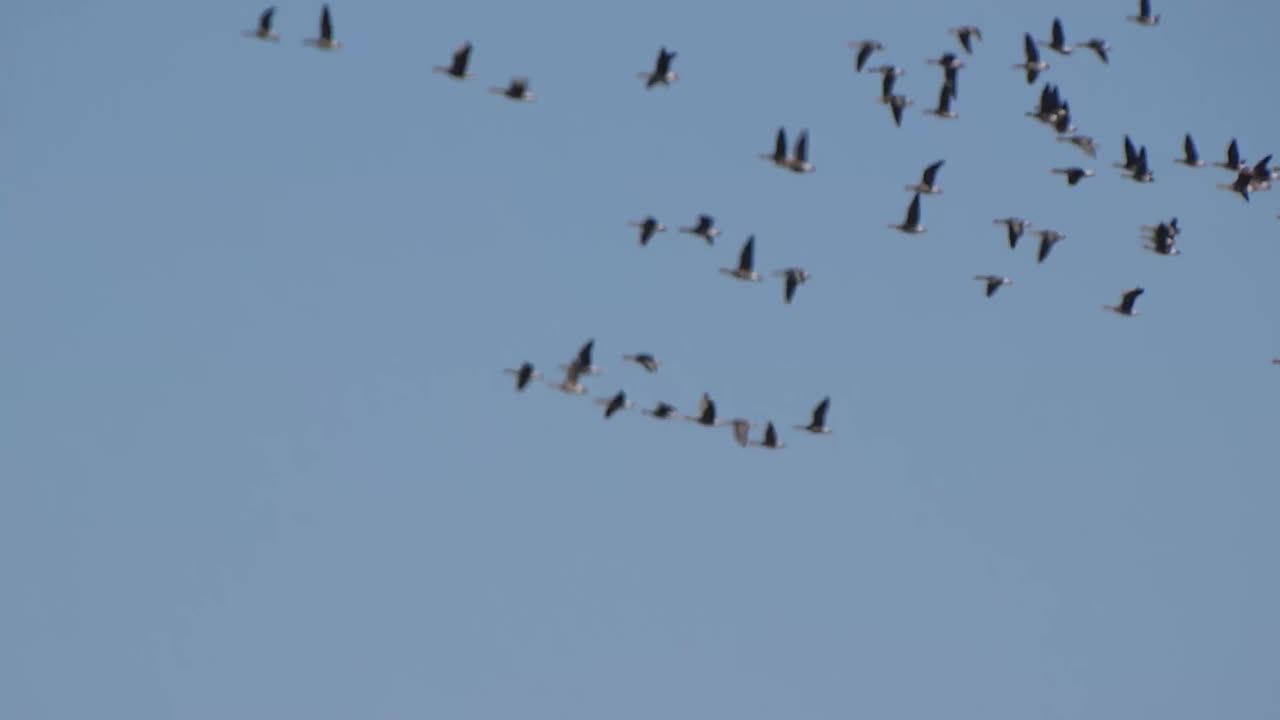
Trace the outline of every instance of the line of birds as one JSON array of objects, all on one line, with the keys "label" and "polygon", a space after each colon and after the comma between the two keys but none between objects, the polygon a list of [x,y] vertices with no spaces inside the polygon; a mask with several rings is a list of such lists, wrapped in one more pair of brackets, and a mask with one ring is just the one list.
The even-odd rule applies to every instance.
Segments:
[{"label": "line of birds", "polygon": [[[505,369],[505,373],[514,376],[516,392],[523,392],[532,381],[543,381],[556,390],[573,395],[587,395],[588,389],[580,382],[583,376],[601,374],[601,370],[593,361],[594,339],[588,339],[570,361],[559,366],[564,372],[564,379],[558,383],[548,380],[527,360],[518,367]],[[779,439],[776,427],[772,421],[767,421],[761,439],[753,442],[748,435],[755,423],[741,418],[725,420],[717,416],[717,407],[709,394],[704,392],[700,399],[698,414],[683,418],[706,427],[731,427],[735,441],[742,447],[753,446],[769,449],[780,449],[786,446]],[[825,424],[831,397],[825,397],[813,408],[809,423],[793,427],[814,434],[830,434],[832,430]],[[595,398],[595,403],[604,407],[603,416],[606,421],[617,413],[634,408],[625,391],[620,390],[614,394]],[[642,352],[622,355],[623,360],[636,363],[650,373],[656,373],[661,365],[653,354]],[[652,409],[643,409],[641,413],[660,420],[677,419],[677,407],[666,402],[658,401]]]}]

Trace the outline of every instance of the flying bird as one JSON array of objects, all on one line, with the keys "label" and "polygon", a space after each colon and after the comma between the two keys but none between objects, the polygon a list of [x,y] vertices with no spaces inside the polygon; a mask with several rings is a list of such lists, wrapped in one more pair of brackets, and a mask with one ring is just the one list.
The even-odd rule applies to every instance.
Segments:
[{"label": "flying bird", "polygon": [[1040,238],[1037,259],[1037,263],[1043,263],[1049,255],[1054,245],[1063,240],[1068,236],[1055,230],[1041,229],[1036,233]]},{"label": "flying bird", "polygon": [[244,31],[244,35],[250,37],[274,42],[278,42],[280,38],[272,29],[272,25],[274,14],[276,10],[276,6],[272,6],[264,10],[259,17],[257,29]]},{"label": "flying bird", "polygon": [[939,160],[927,166],[922,173],[921,181],[914,185],[906,186],[906,190],[912,192],[928,194],[941,194],[942,190],[936,183],[936,176],[946,160]]},{"label": "flying bird", "polygon": [[920,193],[916,192],[906,212],[905,218],[903,223],[895,225],[889,225],[889,227],[908,234],[920,234],[926,232],[926,228],[920,222],[921,209],[920,208]]},{"label": "flying bird", "polygon": [[926,113],[944,119],[953,119],[958,117],[957,113],[951,110],[951,104],[953,97],[950,86],[944,82],[940,89],[938,102],[935,108],[925,110]]},{"label": "flying bird", "polygon": [[1050,68],[1049,64],[1041,59],[1036,43],[1030,33],[1024,33],[1024,48],[1025,62],[1012,66],[1016,69],[1020,69],[1025,71],[1027,84],[1033,84],[1041,73],[1046,71]]},{"label": "flying bird", "polygon": [[776,429],[771,421],[767,422],[763,437],[761,441],[751,443],[752,445],[769,449],[782,449],[786,445],[779,441]]},{"label": "flying bird", "polygon": [[875,69],[882,74],[882,84],[881,93],[879,98],[882,103],[890,103],[894,94],[894,90],[897,78],[906,73],[905,71],[893,65],[884,65]]},{"label": "flying bird", "polygon": [[1061,142],[1067,142],[1077,147],[1090,157],[1094,159],[1097,155],[1097,145],[1095,139],[1089,136],[1080,134],[1057,138]]},{"label": "flying bird", "polygon": [[563,381],[557,384],[551,385],[556,389],[567,394],[572,394],[581,395],[587,393],[587,388],[580,383],[579,379],[582,373],[577,366],[573,364],[561,366],[565,371],[565,376]]},{"label": "flying bird", "polygon": [[1055,18],[1052,25],[1051,36],[1050,41],[1041,43],[1062,55],[1069,55],[1072,51],[1072,46],[1066,42],[1065,35],[1060,18]]},{"label": "flying bird", "polygon": [[699,412],[698,416],[688,416],[687,419],[707,427],[716,426],[720,426],[725,423],[716,419],[716,406],[709,394],[704,392],[701,397],[700,401]]},{"label": "flying bird", "polygon": [[1009,217],[993,220],[993,224],[1006,225],[1009,248],[1015,249],[1018,241],[1024,233],[1026,229],[1032,227],[1032,223],[1024,219],[1015,217]]},{"label": "flying bird", "polygon": [[641,246],[646,246],[655,234],[666,231],[667,227],[659,222],[654,216],[649,216],[639,221],[631,221],[627,224],[640,229],[639,242]]},{"label": "flying bird", "polygon": [[721,272],[741,280],[750,281],[761,281],[761,276],[754,269],[754,235],[750,235],[742,247],[737,268],[721,268]]},{"label": "flying bird", "polygon": [[760,157],[771,162],[776,166],[785,168],[788,162],[786,133],[784,128],[779,127],[775,136],[775,141],[773,153],[761,153]]},{"label": "flying bird", "polygon": [[647,371],[651,373],[658,371],[659,363],[653,355],[648,353],[623,354],[623,360],[637,363]]},{"label": "flying bird", "polygon": [[784,277],[784,303],[790,304],[799,285],[805,283],[811,277],[810,273],[800,268],[793,267],[775,271],[773,274]]},{"label": "flying bird", "polygon": [[1136,287],[1127,291],[1123,295],[1119,305],[1104,305],[1103,308],[1124,316],[1134,316],[1140,314],[1134,309],[1134,305],[1138,297],[1142,295],[1145,291],[1143,287]]},{"label": "flying bird", "polygon": [[813,172],[816,169],[814,165],[808,161],[808,139],[809,135],[807,130],[802,130],[795,143],[792,157],[786,161],[786,167],[794,173],[801,174]]},{"label": "flying bird", "polygon": [[1230,184],[1219,184],[1218,188],[1229,190],[1242,196],[1245,201],[1250,201],[1249,192],[1253,182],[1252,169],[1246,166],[1238,172],[1237,176],[1234,182]]},{"label": "flying bird", "polygon": [[1232,138],[1227,148],[1224,162],[1214,162],[1215,166],[1229,170],[1233,172],[1237,172],[1246,166],[1246,164],[1240,154],[1236,138]]},{"label": "flying bird", "polygon": [[950,28],[949,32],[956,35],[962,48],[969,54],[973,53],[972,39],[983,40],[981,31],[978,27],[970,25],[964,26]]},{"label": "flying bird", "polygon": [[596,400],[597,404],[605,406],[604,418],[608,419],[620,410],[630,409],[632,405],[627,399],[625,392],[621,390],[610,398],[601,398]]},{"label": "flying bird", "polygon": [[1178,232],[1176,217],[1169,223],[1162,222],[1153,228],[1149,227],[1144,227],[1149,233],[1146,238],[1148,242],[1144,243],[1144,247],[1157,254],[1166,256],[1181,254],[1175,245],[1175,239]]},{"label": "flying bird", "polygon": [[513,77],[506,88],[494,86],[489,88],[490,93],[504,96],[514,101],[527,102],[531,102],[535,100],[535,95],[528,88],[528,79],[524,77]]},{"label": "flying bird", "polygon": [[1148,165],[1148,161],[1147,150],[1145,146],[1141,146],[1134,160],[1134,165],[1131,169],[1130,177],[1137,182],[1146,183],[1154,182],[1154,176]]},{"label": "flying bird", "polygon": [[1130,137],[1126,134],[1123,141],[1124,160],[1122,164],[1117,164],[1116,167],[1119,167],[1126,171],[1131,171],[1137,167],[1138,163],[1138,152]]},{"label": "flying bird", "polygon": [[464,80],[473,77],[467,70],[472,49],[472,44],[469,42],[465,42],[454,51],[450,65],[446,66],[433,66],[433,72],[444,74],[459,80]]},{"label": "flying bird", "polygon": [[849,42],[849,47],[857,49],[857,54],[855,60],[855,72],[862,72],[865,65],[873,53],[884,49],[884,47],[879,41],[872,40]]},{"label": "flying bird", "polygon": [[643,414],[659,419],[669,419],[675,416],[676,410],[674,406],[664,402],[658,402],[656,406],[652,409],[646,409],[642,410]]},{"label": "flying bird", "polygon": [[1110,45],[1103,39],[1099,38],[1092,38],[1086,42],[1081,44],[1080,47],[1092,49],[1104,64],[1109,63],[1108,51],[1112,49]]},{"label": "flying bird", "polygon": [[593,375],[600,374],[600,369],[594,365],[592,360],[594,343],[594,339],[589,339],[580,348],[578,352],[570,363],[560,366],[564,369],[573,371],[578,375]]},{"label": "flying bird", "polygon": [[516,380],[515,390],[519,391],[523,391],[531,380],[538,380],[542,379],[542,374],[536,371],[532,363],[524,362],[517,368],[504,370],[505,373],[515,376]]},{"label": "flying bird", "polygon": [[320,34],[318,38],[308,39],[304,41],[305,44],[323,50],[335,50],[340,48],[341,44],[334,39],[330,10],[327,3],[323,5],[320,23]]},{"label": "flying bird", "polygon": [[1071,133],[1077,129],[1071,122],[1071,115],[1069,103],[1063,100],[1057,113],[1055,113],[1053,124],[1056,132],[1061,135]]},{"label": "flying bird", "polygon": [[668,86],[678,79],[678,74],[671,70],[671,64],[677,55],[676,51],[668,51],[664,46],[660,48],[653,71],[637,73],[639,77],[645,79],[645,89],[650,89],[658,85]]},{"label": "flying bird", "polygon": [[742,447],[748,446],[749,442],[749,432],[751,427],[751,423],[744,419],[735,419],[731,421],[732,431],[736,442]]},{"label": "flying bird", "polygon": [[951,52],[945,52],[938,58],[927,59],[927,63],[941,66],[944,70],[944,86],[947,87],[954,100],[958,98],[958,70],[966,65],[961,59]]},{"label": "flying bird", "polygon": [[1081,179],[1092,177],[1096,174],[1094,170],[1090,169],[1072,166],[1074,167],[1054,168],[1050,172],[1057,174],[1065,175],[1068,186],[1075,186],[1079,183]]},{"label": "flying bird", "polygon": [[985,295],[989,298],[993,296],[1000,287],[1012,284],[1012,280],[1006,277],[994,275],[978,275],[974,278],[985,283]]},{"label": "flying bird", "polygon": [[914,103],[911,99],[904,95],[898,95],[894,94],[887,100],[890,107],[894,121],[896,127],[900,127],[904,109]]},{"label": "flying bird", "polygon": [[830,404],[830,396],[824,398],[813,408],[811,419],[809,425],[798,425],[794,428],[804,430],[816,434],[828,434],[832,431],[826,426],[826,418]]},{"label": "flying bird", "polygon": [[1024,114],[1046,124],[1056,125],[1058,116],[1063,110],[1065,104],[1056,85],[1045,83],[1041,91],[1037,108]]},{"label": "flying bird", "polygon": [[1126,19],[1141,25],[1150,26],[1158,25],[1160,21],[1160,15],[1153,15],[1151,11],[1151,0],[1139,0],[1139,14],[1136,16],[1128,16]]},{"label": "flying bird", "polygon": [[714,226],[715,221],[712,216],[706,214],[702,214],[698,216],[696,225],[678,228],[679,232],[695,235],[703,238],[709,246],[714,244],[714,239],[720,235],[720,230]]},{"label": "flying bird", "polygon": [[1203,167],[1205,163],[1200,157],[1194,141],[1191,135],[1188,132],[1184,137],[1183,147],[1184,151],[1183,157],[1176,159],[1176,162],[1191,167]]}]

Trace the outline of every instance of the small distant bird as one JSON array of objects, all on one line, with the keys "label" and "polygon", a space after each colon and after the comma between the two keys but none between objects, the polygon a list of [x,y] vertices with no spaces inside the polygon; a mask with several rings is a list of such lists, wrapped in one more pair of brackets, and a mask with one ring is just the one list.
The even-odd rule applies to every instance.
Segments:
[{"label": "small distant bird", "polygon": [[642,246],[646,246],[655,234],[666,231],[667,227],[659,222],[654,216],[649,216],[639,221],[631,221],[627,224],[640,229],[639,242]]},{"label": "small distant bird", "polygon": [[514,375],[516,379],[515,389],[522,392],[531,380],[538,380],[542,379],[542,374],[536,371],[532,363],[524,362],[519,368],[503,370],[505,373]]},{"label": "small distant bird", "polygon": [[912,100],[904,95],[893,95],[887,100],[891,110],[895,125],[900,127],[904,109],[914,104]]},{"label": "small distant bird", "polygon": [[1002,224],[1006,226],[1009,246],[1011,249],[1015,249],[1018,241],[1024,233],[1026,229],[1032,227],[1032,223],[1024,219],[1015,217],[1008,217],[999,219],[993,220],[993,224]]},{"label": "small distant bird", "polygon": [[1096,174],[1094,170],[1090,169],[1072,166],[1074,167],[1054,168],[1050,172],[1065,175],[1069,186],[1074,186],[1078,184],[1081,179],[1092,177]]},{"label": "small distant bird", "polygon": [[1127,20],[1134,22],[1141,25],[1150,26],[1158,25],[1160,21],[1160,15],[1153,15],[1151,11],[1151,0],[1139,0],[1139,14],[1136,16],[1128,16]]},{"label": "small distant bird", "polygon": [[775,136],[775,141],[773,153],[761,153],[759,157],[770,161],[776,166],[781,167],[785,167],[788,161],[786,132],[784,128],[779,127]]},{"label": "small distant bird", "polygon": [[1273,176],[1273,172],[1268,166],[1273,155],[1268,154],[1248,170],[1250,174],[1250,190],[1259,191],[1269,190],[1272,187],[1270,181]]},{"label": "small distant bird", "polygon": [[653,355],[648,353],[623,354],[623,360],[637,363],[650,373],[656,372],[660,364]]},{"label": "small distant bird", "polygon": [[941,194],[942,190],[936,183],[936,176],[946,160],[939,160],[927,166],[922,173],[921,181],[914,185],[905,186],[907,191],[928,194]]},{"label": "small distant bird", "polygon": [[966,53],[973,54],[972,40],[975,38],[982,42],[982,36],[981,31],[978,27],[969,25],[951,28],[948,31],[955,34]]},{"label": "small distant bird", "polygon": [[1229,170],[1233,172],[1237,172],[1246,166],[1244,161],[1240,154],[1238,144],[1236,139],[1232,137],[1227,148],[1224,162],[1214,162],[1215,166]]},{"label": "small distant bird", "polygon": [[721,268],[721,273],[746,281],[761,281],[761,276],[754,269],[754,235],[750,235],[744,244],[740,252],[739,262],[737,268]]},{"label": "small distant bird", "polygon": [[794,427],[797,429],[804,430],[816,434],[828,434],[832,431],[826,426],[826,418],[830,404],[829,396],[823,398],[815,407],[812,412],[811,422],[807,425],[798,425]]},{"label": "small distant bird", "polygon": [[469,42],[465,42],[454,51],[450,65],[446,66],[433,66],[433,72],[444,74],[456,79],[461,80],[469,79],[473,76],[467,70],[472,49],[472,44]]},{"label": "small distant bird", "polygon": [[1057,138],[1061,142],[1067,142],[1079,148],[1087,155],[1092,158],[1096,158],[1097,154],[1097,145],[1095,139],[1089,136],[1080,134]]},{"label": "small distant bird", "polygon": [[597,404],[605,405],[604,418],[608,419],[620,410],[630,409],[633,405],[628,401],[624,391],[620,391],[610,398],[601,398],[596,400]]},{"label": "small distant bird", "polygon": [[1148,243],[1144,243],[1144,247],[1158,254],[1167,256],[1181,254],[1175,245],[1175,238],[1178,233],[1176,217],[1169,223],[1162,222],[1153,228],[1143,227],[1151,233],[1146,237]]},{"label": "small distant bird", "polygon": [[1069,55],[1072,51],[1072,46],[1066,42],[1062,23],[1059,18],[1055,18],[1053,22],[1050,41],[1041,43],[1062,55]]},{"label": "small distant bird", "polygon": [[570,363],[561,366],[563,369],[575,371],[577,375],[593,375],[600,374],[600,369],[594,365],[592,360],[594,343],[594,339],[589,339],[580,348],[578,352]]},{"label": "small distant bird", "polygon": [[1064,104],[1057,86],[1046,82],[1041,91],[1037,108],[1024,114],[1043,123],[1056,125],[1058,115],[1062,112]]},{"label": "small distant bird", "polygon": [[697,225],[678,228],[679,232],[695,235],[703,238],[709,246],[714,244],[714,239],[720,235],[720,230],[714,226],[715,221],[712,216],[705,214],[698,215]]},{"label": "small distant bird", "polygon": [[992,297],[1001,286],[1012,284],[1012,280],[1006,277],[994,275],[979,275],[974,278],[986,284],[985,293],[986,297]]},{"label": "small distant bird", "polygon": [[908,234],[920,234],[926,232],[926,228],[920,222],[921,209],[920,208],[920,193],[917,192],[913,197],[913,199],[908,208],[903,223],[896,225],[889,225],[889,227]]},{"label": "small distant bird", "polygon": [[1109,63],[1108,51],[1112,49],[1110,45],[1103,39],[1099,38],[1092,38],[1086,42],[1081,44],[1080,47],[1092,49],[1104,63]]},{"label": "small distant bird", "polygon": [[1063,100],[1061,105],[1054,118],[1053,124],[1056,132],[1060,134],[1067,134],[1077,130],[1071,121],[1071,115],[1069,103]]},{"label": "small distant bird", "polygon": [[1041,59],[1036,43],[1030,33],[1024,33],[1024,47],[1025,63],[1014,65],[1015,69],[1025,70],[1027,84],[1033,84],[1041,73],[1046,71],[1050,68],[1049,64]]},{"label": "small distant bird", "polygon": [[574,365],[561,366],[565,371],[565,379],[560,383],[552,386],[564,393],[580,395],[587,393],[587,388],[578,381],[581,375],[580,370]]},{"label": "small distant bird", "polygon": [[1104,305],[1103,308],[1124,316],[1134,316],[1140,314],[1134,309],[1134,305],[1138,297],[1142,295],[1145,291],[1143,287],[1136,287],[1127,291],[1123,295],[1119,305]]},{"label": "small distant bird", "polygon": [[304,40],[304,44],[323,50],[335,50],[340,48],[341,44],[334,39],[330,10],[328,4],[323,4],[320,25],[320,34],[318,38]]},{"label": "small distant bird", "polygon": [[951,110],[951,103],[953,98],[950,86],[944,82],[940,89],[938,102],[936,108],[927,109],[923,112],[945,119],[953,119],[958,117],[957,113]]},{"label": "small distant bird", "polygon": [[244,31],[244,35],[250,37],[274,42],[278,42],[280,38],[272,29],[272,23],[274,14],[276,10],[276,6],[271,6],[262,12],[259,18],[257,29]]},{"label": "small distant bird", "polygon": [[513,77],[506,88],[494,86],[489,88],[490,93],[501,95],[511,100],[523,102],[531,102],[535,100],[535,95],[528,88],[528,79],[524,77]]},{"label": "small distant bird", "polygon": [[1037,263],[1043,263],[1049,255],[1054,245],[1063,240],[1068,236],[1055,230],[1042,229],[1037,231],[1040,240],[1037,258]]},{"label": "small distant bird", "polygon": [[746,447],[749,442],[749,432],[751,427],[751,423],[744,419],[735,419],[731,421],[732,429],[735,441],[742,447]]},{"label": "small distant bird", "polygon": [[717,420],[716,413],[716,406],[709,394],[704,392],[701,397],[700,401],[699,412],[698,416],[688,416],[687,419],[705,426],[719,426],[725,424],[721,421]]},{"label": "small distant bird", "polygon": [[639,77],[645,80],[645,89],[651,89],[658,85],[668,86],[678,79],[678,74],[671,70],[671,64],[678,53],[669,51],[664,46],[660,48],[653,71],[637,73]]},{"label": "small distant bird", "polygon": [[815,166],[808,161],[808,130],[802,130],[795,143],[792,157],[786,161],[786,167],[793,172],[799,174],[814,172]]},{"label": "small distant bird", "polygon": [[781,449],[786,446],[779,441],[776,429],[771,421],[767,422],[762,441],[751,443],[752,445],[769,449]]},{"label": "small distant bird", "polygon": [[857,49],[857,54],[855,60],[855,72],[862,72],[865,65],[873,53],[884,49],[884,47],[879,41],[872,40],[849,42],[849,47]]},{"label": "small distant bird", "polygon": [[1130,137],[1126,134],[1123,141],[1124,160],[1122,164],[1117,164],[1116,167],[1119,167],[1126,171],[1131,171],[1138,166],[1138,152]]},{"label": "small distant bird", "polygon": [[1141,146],[1135,159],[1134,167],[1132,168],[1130,177],[1137,182],[1146,183],[1154,182],[1154,176],[1148,165],[1148,161],[1147,150],[1145,146]]},{"label": "small distant bird", "polygon": [[1253,177],[1251,169],[1247,166],[1238,172],[1237,176],[1234,182],[1230,184],[1222,184],[1218,185],[1219,188],[1229,190],[1242,196],[1245,201],[1249,201],[1249,191],[1253,182]]},{"label": "small distant bird", "polygon": [[658,402],[656,406],[652,409],[646,409],[642,410],[643,414],[648,415],[657,419],[669,419],[675,416],[676,410],[674,406],[664,402]]},{"label": "small distant bird", "polygon": [[905,71],[893,65],[884,65],[875,69],[882,74],[882,84],[881,93],[879,98],[882,103],[890,103],[894,94],[894,90],[897,78],[904,74]]},{"label": "small distant bird", "polygon": [[1184,137],[1184,144],[1183,142],[1184,153],[1183,157],[1174,160],[1179,163],[1191,167],[1203,167],[1205,163],[1200,157],[1197,148],[1191,135],[1188,132]]},{"label": "small distant bird", "polygon": [[799,285],[805,283],[811,277],[810,273],[800,268],[793,267],[775,271],[773,274],[784,277],[784,303],[790,304]]},{"label": "small distant bird", "polygon": [[927,59],[927,63],[941,66],[944,70],[944,84],[948,89],[954,100],[958,98],[958,70],[966,65],[961,59],[951,52],[945,52],[938,58]]}]

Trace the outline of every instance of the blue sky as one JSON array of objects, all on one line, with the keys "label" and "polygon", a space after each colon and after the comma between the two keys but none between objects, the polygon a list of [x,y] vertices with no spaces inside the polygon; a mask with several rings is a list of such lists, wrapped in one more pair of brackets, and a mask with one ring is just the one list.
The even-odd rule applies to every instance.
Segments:
[{"label": "blue sky", "polygon": [[[1259,193],[1250,204],[1215,188],[1229,173],[1173,165],[1188,130],[1213,161],[1233,135],[1250,161],[1279,148],[1276,99],[1261,69],[1240,66],[1270,44],[1280,6],[1157,1],[1159,29],[1125,23],[1137,3],[918,2],[866,3],[334,3],[338,53],[312,51],[319,3],[281,3],[275,45],[242,38],[263,7],[252,3],[16,2],[0,28],[0,434],[0,716],[18,718],[653,718],[1201,718],[1272,719],[1280,705],[1280,494],[1279,351],[1280,195]],[[687,413],[710,391],[724,416],[777,421],[787,449],[739,449],[728,432],[625,414],[604,423],[595,404],[538,386],[518,396],[501,370],[528,359],[548,371],[596,338],[595,396],[624,389],[638,405],[666,399]],[[1045,38],[1056,13],[1074,42],[1101,35],[1115,47],[1108,67],[1089,54],[1045,56],[1079,126],[1102,145],[1092,161],[1025,116],[1039,93],[1016,73],[1023,31]],[[917,100],[899,130],[877,102],[879,76],[854,76],[846,42],[869,36],[887,45],[879,60],[908,67],[898,87]],[[962,72],[956,122],[927,117],[942,74],[923,60],[957,46],[947,27],[977,23],[986,36]],[[802,265],[815,276],[786,307],[778,279],[751,286],[719,275],[751,233],[760,270]],[[761,161],[778,126],[810,130],[814,175],[792,176]],[[652,213],[673,227],[712,212],[725,233],[715,246],[670,232],[641,249],[626,222]],[[1028,240],[1012,253],[992,220],[1012,213],[1069,234],[1042,266]],[[924,236],[894,233],[922,167],[940,158],[942,195],[924,199]],[[1124,132],[1148,147],[1157,182],[1138,186],[1114,169]],[[1138,228],[1178,215],[1180,257],[1142,252]],[[675,87],[645,92],[637,78],[662,44],[677,51]],[[462,84],[428,72],[468,39],[476,79]],[[830,437],[792,432],[824,394],[832,397]],[[484,90],[528,74],[537,102],[518,106]],[[1100,310],[1133,285],[1147,288],[1133,319]],[[1084,163],[1099,175],[1069,189],[1050,167]],[[1016,283],[987,300],[974,274],[1008,274]],[[643,349],[665,362],[652,377],[620,357]]]}]

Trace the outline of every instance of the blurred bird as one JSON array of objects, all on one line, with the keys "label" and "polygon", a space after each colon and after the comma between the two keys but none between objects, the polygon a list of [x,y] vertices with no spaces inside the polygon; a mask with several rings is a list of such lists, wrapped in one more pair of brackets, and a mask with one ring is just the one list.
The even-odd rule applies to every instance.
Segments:
[{"label": "blurred bird", "polygon": [[668,50],[663,46],[659,50],[654,69],[649,72],[641,72],[637,75],[645,80],[645,89],[651,89],[658,85],[668,86],[678,79],[678,74],[671,70],[671,64],[678,53]]},{"label": "blurred bird", "polygon": [[1128,16],[1127,20],[1146,26],[1155,26],[1159,24],[1160,20],[1160,15],[1153,15],[1151,11],[1151,0],[1139,0],[1139,14],[1136,16]]},{"label": "blurred bird", "polygon": [[489,88],[490,93],[501,95],[514,101],[525,102],[531,102],[535,100],[535,96],[528,88],[528,79],[523,77],[513,77],[510,81],[509,85],[505,88],[495,86]]},{"label": "blurred bird", "polygon": [[1008,217],[994,220],[992,224],[1002,224],[1006,226],[1009,246],[1011,249],[1015,249],[1018,241],[1027,228],[1032,227],[1032,223],[1024,219],[1015,217]]},{"label": "blurred bird", "polygon": [[649,216],[639,221],[631,221],[627,224],[640,229],[639,242],[642,246],[646,246],[656,233],[665,232],[668,228],[659,222],[654,216]]},{"label": "blurred bird", "polygon": [[1125,292],[1119,305],[1104,305],[1103,308],[1124,316],[1134,316],[1140,314],[1133,308],[1138,297],[1142,295],[1145,291],[1142,287],[1136,287]]},{"label": "blurred bird", "polygon": [[334,39],[330,10],[328,4],[323,4],[320,25],[320,34],[318,38],[304,40],[304,44],[323,50],[335,50],[340,48],[341,44]]},{"label": "blurred bird", "polygon": [[917,192],[913,197],[913,199],[908,208],[903,223],[895,225],[889,225],[889,227],[908,234],[920,234],[926,232],[926,228],[920,222],[921,211],[920,206],[920,194]]},{"label": "blurred bird", "polygon": [[794,428],[804,430],[816,434],[828,434],[832,431],[826,426],[826,419],[830,404],[830,396],[824,398],[813,408],[811,419],[809,425],[798,425]]},{"label": "blurred bird", "polygon": [[985,294],[988,298],[993,296],[1000,287],[1012,284],[1012,280],[1006,277],[994,275],[978,275],[974,278],[985,283]]},{"label": "blurred bird", "polygon": [[473,76],[467,70],[472,49],[472,44],[469,42],[465,42],[454,51],[450,65],[446,66],[433,66],[433,72],[445,74],[455,79],[462,80],[469,79]]},{"label": "blurred bird", "polygon": [[273,42],[278,42],[280,38],[272,29],[272,25],[274,14],[276,10],[276,6],[272,6],[264,10],[259,17],[257,29],[244,31],[243,35]]},{"label": "blurred bird", "polygon": [[754,269],[754,235],[750,235],[740,251],[739,262],[737,268],[721,268],[721,273],[746,281],[761,281],[761,276]]},{"label": "blurred bird", "polygon": [[542,374],[536,371],[533,365],[527,361],[517,368],[504,370],[505,373],[513,375],[516,379],[516,383],[515,387],[517,391],[523,391],[531,380],[538,380],[542,379]]}]

